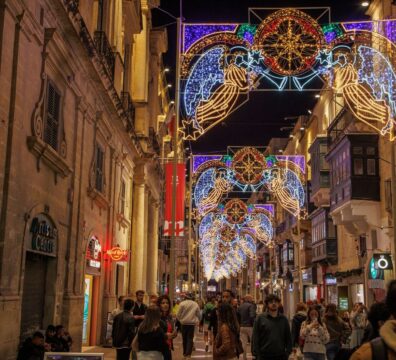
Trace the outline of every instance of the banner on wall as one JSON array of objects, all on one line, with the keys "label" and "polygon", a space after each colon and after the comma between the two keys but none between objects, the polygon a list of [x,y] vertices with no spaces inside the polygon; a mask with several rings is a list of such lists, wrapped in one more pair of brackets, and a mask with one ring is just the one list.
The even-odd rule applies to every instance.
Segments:
[{"label": "banner on wall", "polygon": [[[175,236],[184,236],[185,203],[185,173],[186,165],[183,163],[178,163],[177,166],[176,191],[176,199],[175,224],[176,222],[175,231]],[[163,236],[172,236],[172,210],[173,188],[173,163],[167,163],[165,166],[165,206],[164,227]]]}]

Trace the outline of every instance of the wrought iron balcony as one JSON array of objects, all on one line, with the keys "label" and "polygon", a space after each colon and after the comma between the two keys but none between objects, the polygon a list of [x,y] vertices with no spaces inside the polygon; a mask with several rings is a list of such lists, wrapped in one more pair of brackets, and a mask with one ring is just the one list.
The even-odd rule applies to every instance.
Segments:
[{"label": "wrought iron balcony", "polygon": [[104,31],[95,31],[94,36],[94,41],[96,49],[101,58],[104,65],[107,73],[109,77],[113,80],[114,79],[115,59],[115,55],[111,46]]},{"label": "wrought iron balcony", "polygon": [[134,106],[131,98],[129,92],[121,92],[121,99],[125,113],[127,117],[127,130],[128,132],[133,130],[134,129],[135,119],[135,108]]}]

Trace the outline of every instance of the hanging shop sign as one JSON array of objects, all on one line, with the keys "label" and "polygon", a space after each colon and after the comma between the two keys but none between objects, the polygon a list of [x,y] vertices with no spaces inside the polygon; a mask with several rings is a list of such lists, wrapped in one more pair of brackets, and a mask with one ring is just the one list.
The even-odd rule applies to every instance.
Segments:
[{"label": "hanging shop sign", "polygon": [[108,249],[106,253],[113,261],[120,262],[128,261],[129,255],[129,250],[125,250],[120,248],[121,247],[116,246],[109,250]]},{"label": "hanging shop sign", "polygon": [[43,214],[39,214],[39,215],[33,218],[31,223],[30,230],[30,240],[27,244],[27,250],[54,257],[56,256],[57,243],[58,233],[56,228],[50,218]]},{"label": "hanging shop sign", "polygon": [[[186,167],[184,163],[177,164],[176,193],[175,225],[175,236],[184,236],[185,205],[185,173]],[[165,204],[165,212],[164,227],[163,236],[172,236],[172,213],[173,191],[173,163],[167,163],[165,166],[165,179],[166,183]]]},{"label": "hanging shop sign", "polygon": [[337,279],[334,277],[326,277],[325,279],[325,283],[327,286],[332,285],[337,285]]},{"label": "hanging shop sign", "polygon": [[383,253],[381,254],[374,254],[373,257],[374,263],[374,267],[378,270],[389,270],[393,269],[393,265],[391,255],[388,253]]},{"label": "hanging shop sign", "polygon": [[87,249],[86,260],[87,269],[89,273],[91,273],[96,274],[94,275],[100,274],[101,269],[101,265],[102,249],[99,239],[95,236],[92,236],[89,241]]}]

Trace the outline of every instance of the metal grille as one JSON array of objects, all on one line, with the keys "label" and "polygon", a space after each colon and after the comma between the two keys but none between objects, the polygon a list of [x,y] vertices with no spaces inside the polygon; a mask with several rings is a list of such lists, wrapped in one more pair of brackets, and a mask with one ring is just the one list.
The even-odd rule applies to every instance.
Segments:
[{"label": "metal grille", "polygon": [[47,95],[46,120],[44,134],[44,141],[52,147],[53,149],[58,150],[58,139],[59,125],[60,95],[51,83],[48,84]]}]

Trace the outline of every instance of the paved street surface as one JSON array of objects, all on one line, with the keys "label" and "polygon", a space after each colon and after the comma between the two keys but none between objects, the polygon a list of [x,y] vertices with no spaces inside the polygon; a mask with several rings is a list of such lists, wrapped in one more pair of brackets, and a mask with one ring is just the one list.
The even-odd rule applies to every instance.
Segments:
[{"label": "paved street surface", "polygon": [[[206,354],[205,349],[205,344],[203,338],[203,334],[196,331],[195,344],[196,349],[192,355],[192,359],[212,359],[212,354],[211,349]],[[108,360],[116,359],[116,352],[113,348],[93,347],[86,347],[82,349],[84,352],[95,353],[105,353],[105,359]],[[182,360],[182,338],[180,333],[176,339],[175,338],[174,345],[173,360]],[[251,355],[252,354],[248,353],[248,359],[251,359]],[[241,355],[239,359],[244,359]]]}]

